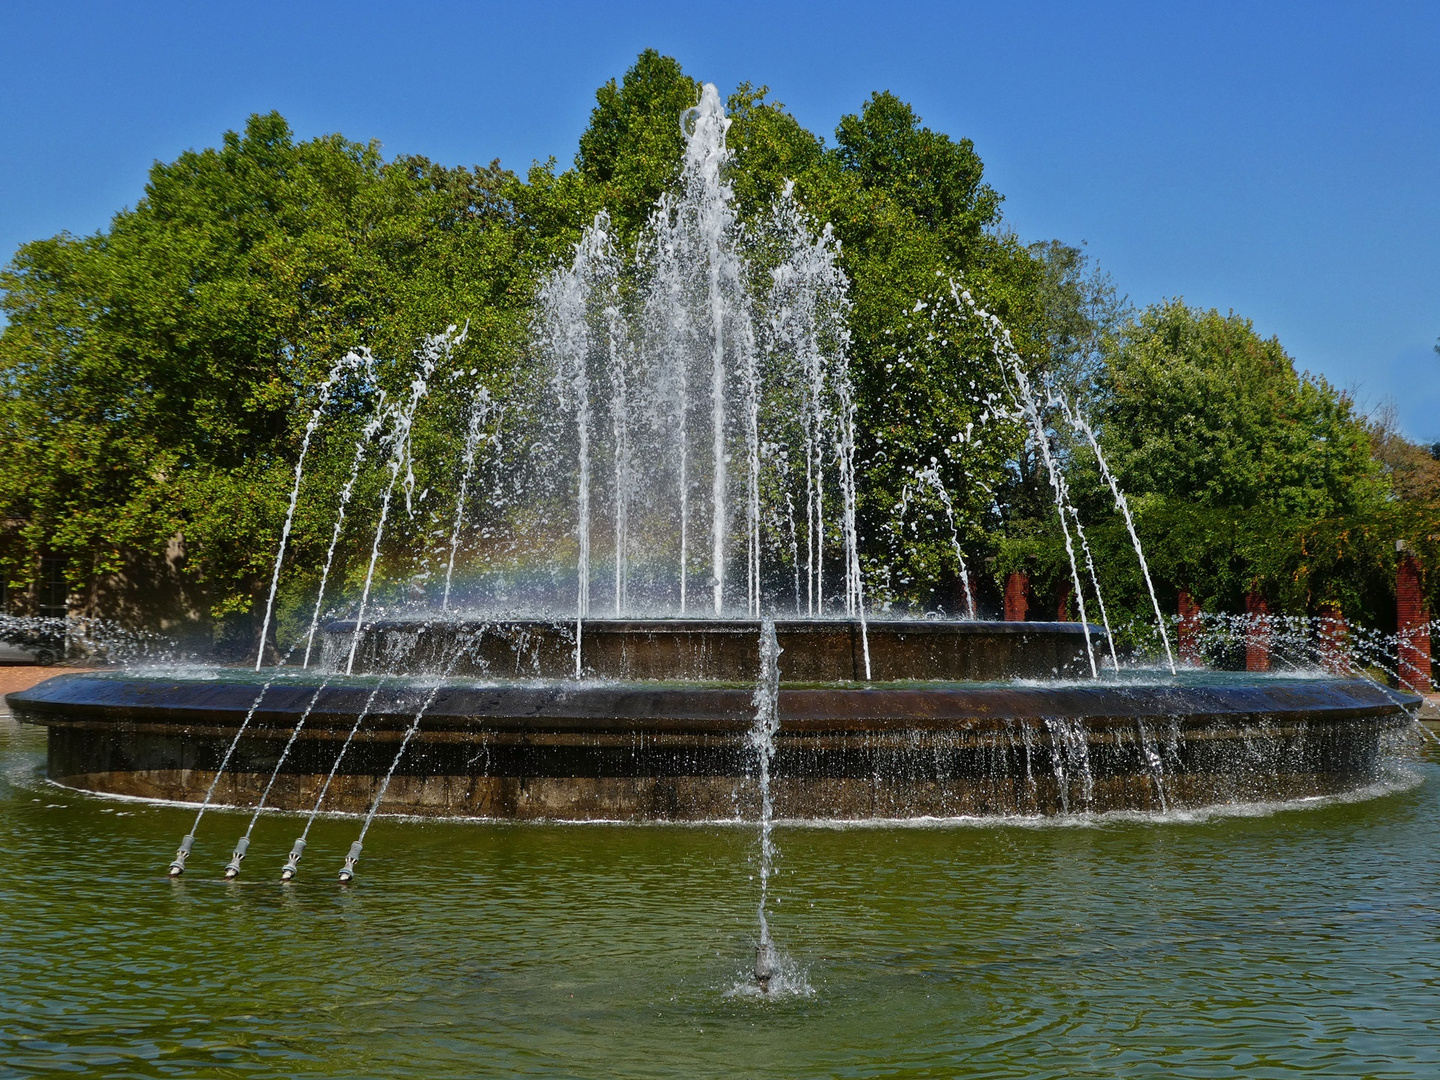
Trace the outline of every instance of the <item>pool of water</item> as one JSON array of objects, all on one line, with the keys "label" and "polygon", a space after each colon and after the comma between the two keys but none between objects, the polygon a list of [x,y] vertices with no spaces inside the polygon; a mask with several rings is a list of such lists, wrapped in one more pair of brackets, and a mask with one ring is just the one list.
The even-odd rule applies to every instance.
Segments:
[{"label": "pool of water", "polygon": [[359,822],[333,818],[317,823],[298,880],[284,887],[275,879],[300,822],[291,815],[265,815],[238,883],[218,880],[245,817],[219,811],[206,816],[186,878],[168,881],[164,870],[193,812],[74,794],[40,780],[44,733],[0,721],[0,1075],[255,1077],[631,1076],[636,1077],[1288,1077],[1305,1072],[1337,1076],[1440,1076],[1440,767],[1420,756],[1370,798],[1169,819],[1123,817],[1077,822],[781,827],[770,924],[788,960],[789,991],[766,998],[743,992],[754,949],[756,835],[741,826],[523,825],[376,820],[354,885],[342,889],[334,878]]}]

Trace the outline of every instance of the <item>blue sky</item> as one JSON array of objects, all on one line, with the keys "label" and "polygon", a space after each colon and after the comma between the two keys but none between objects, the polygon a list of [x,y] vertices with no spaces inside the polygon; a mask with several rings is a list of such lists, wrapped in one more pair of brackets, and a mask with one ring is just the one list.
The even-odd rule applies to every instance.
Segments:
[{"label": "blue sky", "polygon": [[889,89],[912,103],[930,127],[974,139],[1011,225],[1024,237],[1081,243],[1136,304],[1171,296],[1249,316],[1264,335],[1277,334],[1300,368],[1322,374],[1371,407],[1391,398],[1407,435],[1440,441],[1440,206],[1440,3],[1389,4],[731,3],[720,5],[557,3],[270,4],[8,3],[0,13],[0,255],[7,259],[21,242],[63,231],[91,233],[140,196],[150,162],[214,143],[251,113],[279,109],[302,138],[335,131],[455,165],[500,160],[516,170],[552,155],[568,163],[601,82],[621,75],[645,46],[676,56],[689,73],[728,90],[742,79],[765,85],[810,129],[828,134],[874,90]]}]

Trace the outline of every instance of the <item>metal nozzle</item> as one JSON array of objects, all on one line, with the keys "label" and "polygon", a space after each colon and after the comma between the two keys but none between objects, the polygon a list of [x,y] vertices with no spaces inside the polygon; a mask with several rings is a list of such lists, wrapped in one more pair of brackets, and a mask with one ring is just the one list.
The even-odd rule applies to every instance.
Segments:
[{"label": "metal nozzle", "polygon": [[346,883],[353,879],[355,870],[355,865],[361,853],[362,845],[360,841],[355,841],[352,845],[345,859],[344,864],[339,874],[340,883]]},{"label": "metal nozzle", "polygon": [[774,975],[775,961],[774,946],[768,942],[763,942],[757,946],[754,970],[754,976],[762,991],[767,992]]},{"label": "metal nozzle", "polygon": [[226,879],[232,879],[239,874],[242,862],[245,857],[249,844],[249,836],[242,836],[237,843],[230,862],[226,866],[224,875]]},{"label": "metal nozzle", "polygon": [[195,838],[192,834],[187,834],[183,838],[177,853],[168,870],[168,874],[171,878],[180,876],[184,872],[186,858],[192,849]]},{"label": "metal nozzle", "polygon": [[281,870],[281,882],[290,881],[298,871],[298,863],[303,853],[306,843],[305,838],[298,838],[295,842],[287,860]]}]

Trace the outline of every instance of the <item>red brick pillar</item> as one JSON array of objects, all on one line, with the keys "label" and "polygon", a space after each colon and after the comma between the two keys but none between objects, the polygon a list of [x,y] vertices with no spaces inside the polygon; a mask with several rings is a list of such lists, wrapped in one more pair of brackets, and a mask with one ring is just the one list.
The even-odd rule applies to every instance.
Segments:
[{"label": "red brick pillar", "polygon": [[1245,642],[1246,670],[1250,672],[1265,672],[1270,670],[1271,652],[1270,625],[1268,604],[1260,594],[1251,592],[1246,594],[1246,635]]},{"label": "red brick pillar", "polygon": [[972,574],[963,579],[956,577],[953,593],[957,607],[957,617],[966,617],[971,609],[978,611],[979,602],[976,578]]},{"label": "red brick pillar", "polygon": [[1318,618],[1318,657],[1321,668],[1334,675],[1346,675],[1351,668],[1348,635],[1348,624],[1340,607],[1333,603],[1320,606]]},{"label": "red brick pillar", "polygon": [[1188,591],[1180,590],[1178,598],[1178,610],[1179,618],[1177,634],[1177,646],[1179,657],[1182,663],[1197,665],[1201,662],[1201,643],[1202,627],[1201,610]]},{"label": "red brick pillar", "polygon": [[1029,602],[1028,598],[1029,584],[1027,575],[1017,572],[1010,572],[1006,578],[1004,596],[1004,621],[1025,621],[1028,612]]},{"label": "red brick pillar", "polygon": [[1397,549],[1400,553],[1397,572],[1397,666],[1399,687],[1421,694],[1429,694],[1433,689],[1430,650],[1429,612],[1424,602],[1419,565],[1413,554],[1405,549],[1402,542],[1397,542]]},{"label": "red brick pillar", "polygon": [[1072,592],[1072,588],[1068,585],[1063,587],[1057,606],[1056,617],[1056,621],[1063,622],[1071,621],[1070,618],[1069,608]]}]

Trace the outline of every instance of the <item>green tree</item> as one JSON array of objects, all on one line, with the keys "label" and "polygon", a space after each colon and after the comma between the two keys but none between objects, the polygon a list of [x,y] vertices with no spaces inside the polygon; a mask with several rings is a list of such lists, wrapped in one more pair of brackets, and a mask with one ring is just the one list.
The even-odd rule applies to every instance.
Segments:
[{"label": "green tree", "polygon": [[1386,585],[1386,511],[1391,489],[1371,455],[1370,436],[1349,398],[1318,377],[1299,374],[1276,338],[1262,339],[1244,317],[1192,309],[1177,299],[1148,308],[1114,343],[1099,393],[1103,445],[1135,508],[1154,568],[1175,587],[1189,590],[1210,609],[1242,610],[1243,594],[1258,589],[1279,609],[1302,612],[1322,602],[1341,602],[1353,615],[1374,614]]},{"label": "green tree", "polygon": [[613,78],[598,90],[589,125],[580,138],[574,166],[591,193],[588,202],[607,209],[626,238],[632,240],[646,220],[655,202],[677,175],[684,148],[681,115],[697,103],[701,84],[684,74],[678,62],[650,49],[643,51],[618,85]]},{"label": "green tree", "polygon": [[[472,321],[466,361],[504,373],[518,340],[531,278],[508,194],[515,180],[500,169],[447,170],[416,157],[385,164],[377,148],[332,137],[296,144],[281,117],[252,116],[243,135],[230,132],[219,149],[191,152],[153,169],[143,198],[95,237],[57,237],[24,246],[0,278],[8,324],[0,338],[0,431],[11,452],[0,465],[0,513],[19,524],[4,553],[12,580],[29,577],[40,553],[65,555],[73,583],[126,571],[128,551],[157,552],[182,539],[190,575],[214,617],[249,612],[265,589],[302,430],[323,374],[347,351],[364,344],[405,367],[417,340],[451,321]],[[318,524],[294,538],[301,556],[323,539]],[[313,465],[317,476],[336,470],[319,447]]]}]

